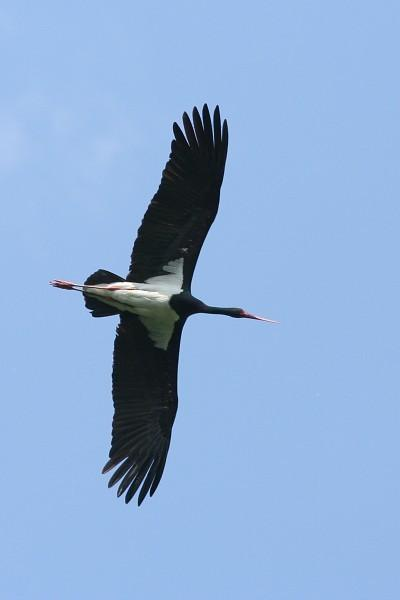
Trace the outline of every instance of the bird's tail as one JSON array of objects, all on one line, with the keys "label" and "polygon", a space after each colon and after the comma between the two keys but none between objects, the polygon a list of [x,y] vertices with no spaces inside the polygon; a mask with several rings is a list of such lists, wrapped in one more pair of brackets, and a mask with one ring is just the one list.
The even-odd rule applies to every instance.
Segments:
[{"label": "bird's tail", "polygon": [[[85,306],[91,311],[93,317],[102,317],[115,315],[119,314],[119,311],[111,306],[104,303],[100,300],[89,295],[84,292],[83,294],[85,302]],[[110,284],[125,281],[125,279],[115,274],[103,269],[99,269],[88,277],[84,283],[85,286],[88,285]]]},{"label": "bird's tail", "polygon": [[93,288],[115,283],[125,282],[126,280],[119,276],[103,269],[100,269],[89,276],[83,284],[78,284],[73,282],[62,280],[54,280],[49,283],[53,286],[62,289],[79,291],[83,293],[85,305],[92,313],[92,317],[104,317],[119,314],[119,310],[103,302],[99,299],[92,296],[84,290],[85,286],[93,286]]}]

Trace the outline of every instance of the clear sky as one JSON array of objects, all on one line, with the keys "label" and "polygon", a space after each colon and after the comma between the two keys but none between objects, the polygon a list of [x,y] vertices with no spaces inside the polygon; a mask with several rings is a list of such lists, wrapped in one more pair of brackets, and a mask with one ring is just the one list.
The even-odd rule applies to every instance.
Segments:
[{"label": "clear sky", "polygon": [[[34,600],[127,599],[204,600],[396,600],[400,599],[399,282],[399,103],[400,7],[398,1],[255,1],[39,2],[3,2],[0,9],[0,143],[2,278],[1,540],[1,598]],[[116,318],[93,320],[78,295],[48,287],[50,278],[81,280],[100,267],[125,275],[137,227],[158,183],[169,152],[172,122],[202,102],[219,105],[230,126],[230,146],[219,215],[206,242],[195,276],[193,291],[206,302],[243,308],[281,321],[280,326],[208,316],[193,316],[184,330],[179,377],[180,403],[165,474],[155,496],[139,507],[117,499],[100,470],[108,456],[112,415],[111,362]]]}]

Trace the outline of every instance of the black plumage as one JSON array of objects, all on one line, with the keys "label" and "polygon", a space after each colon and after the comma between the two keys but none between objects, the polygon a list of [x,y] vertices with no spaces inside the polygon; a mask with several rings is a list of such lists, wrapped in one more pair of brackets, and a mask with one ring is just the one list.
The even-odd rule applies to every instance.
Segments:
[{"label": "black plumage", "polygon": [[[193,127],[188,115],[184,113],[183,120],[186,137],[176,122],[173,127],[175,138],[172,142],[170,156],[163,172],[160,185],[145,214],[133,248],[127,281],[145,282],[148,278],[163,274],[163,268],[169,261],[184,258],[183,289],[190,290],[193,272],[205,238],[218,210],[220,191],[224,173],[228,142],[227,121],[221,126],[219,107],[215,109],[212,127],[208,106],[204,105],[201,118],[196,107],[193,111]],[[128,490],[125,499],[128,503],[144,480],[138,499],[139,505],[148,492],[154,494],[162,475],[170,443],[172,429],[177,409],[177,375],[180,339],[185,318],[181,317],[177,323],[167,351],[154,347],[143,325],[135,315],[121,315],[114,346],[113,381],[114,413],[110,459],[103,469],[104,473],[123,462],[109,481],[110,487],[122,479],[118,491],[118,496]]]},{"label": "black plumage", "polygon": [[177,123],[172,124],[175,138],[172,142],[170,156],[162,175],[161,183],[145,214],[133,248],[127,281],[143,282],[148,278],[162,274],[164,265],[173,259],[184,258],[184,276],[183,289],[190,290],[192,277],[196,262],[205,238],[218,210],[220,191],[224,173],[228,144],[228,129],[226,120],[221,124],[219,107],[215,108],[212,127],[208,106],[204,105],[201,118],[196,107],[193,111],[194,129],[187,113],[183,114],[183,120],[186,138]]},{"label": "black plumage", "polygon": [[184,321],[180,321],[176,327],[167,351],[155,348],[147,336],[147,331],[135,315],[121,315],[114,346],[113,381],[113,396],[115,412],[112,429],[112,442],[109,460],[102,471],[105,473],[123,461],[122,465],[113,475],[109,482],[110,487],[122,479],[118,492],[119,496],[128,488],[126,503],[131,499],[147,473],[138,501],[140,505],[148,490],[152,496],[161,478],[170,444],[171,432],[177,409],[177,374],[180,339]]},{"label": "black plumage", "polygon": [[178,406],[177,381],[179,349],[182,330],[186,319],[193,313],[206,313],[265,320],[239,308],[225,308],[208,306],[191,295],[192,276],[202,245],[218,211],[220,191],[224,173],[228,144],[228,128],[225,120],[222,124],[218,105],[211,120],[208,108],[205,104],[201,115],[194,107],[192,121],[185,112],[183,118],[184,133],[177,123],[173,124],[174,137],[168,162],[163,170],[161,183],[146,212],[133,247],[129,271],[126,280],[101,268],[90,276],[83,285],[61,280],[52,281],[53,286],[83,292],[86,306],[95,318],[120,314],[114,346],[112,388],[115,412],[113,416],[111,449],[103,473],[115,469],[109,481],[110,487],[118,483],[118,496],[124,494],[128,503],[139,489],[138,501],[139,506],[146,495],[154,493],[162,476],[170,444],[172,428]]}]

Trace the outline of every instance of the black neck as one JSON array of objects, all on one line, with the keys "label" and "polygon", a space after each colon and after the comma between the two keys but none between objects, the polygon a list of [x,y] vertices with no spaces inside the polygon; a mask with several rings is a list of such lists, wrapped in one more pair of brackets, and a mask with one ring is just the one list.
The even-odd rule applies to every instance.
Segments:
[{"label": "black neck", "polygon": [[199,312],[210,314],[215,314],[229,316],[237,316],[238,310],[240,310],[236,308],[222,307],[209,306],[204,304],[204,308],[200,311]]},{"label": "black neck", "polygon": [[193,314],[200,313],[225,315],[235,317],[239,316],[241,309],[210,306],[207,305],[187,292],[183,292],[183,293],[172,296],[170,300],[170,303],[172,307],[180,316],[185,318]]}]

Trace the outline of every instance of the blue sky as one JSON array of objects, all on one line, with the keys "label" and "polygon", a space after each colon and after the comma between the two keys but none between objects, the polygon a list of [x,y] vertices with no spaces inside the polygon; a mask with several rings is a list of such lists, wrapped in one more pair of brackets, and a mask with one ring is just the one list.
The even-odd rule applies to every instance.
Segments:
[{"label": "blue sky", "polygon": [[[398,3],[290,1],[279,2],[69,2],[4,2],[0,10],[0,54],[2,81],[0,104],[0,173],[2,194],[3,414],[0,437],[2,462],[2,597],[33,600],[120,599],[154,599],[394,600],[400,597],[399,550],[400,454],[399,429],[399,87],[398,72],[400,9]],[[184,331],[179,380],[180,404],[166,470],[156,495],[138,508],[118,500],[99,471],[108,456],[112,411],[110,375],[115,319],[92,320],[78,296],[50,288],[47,282],[54,277],[80,281],[100,267],[125,275],[137,227],[156,188],[169,151],[172,121],[202,102],[219,105],[230,126],[230,146],[219,214],[200,257],[193,292],[210,304],[236,305],[281,321],[279,326],[207,316],[192,317]]]}]

